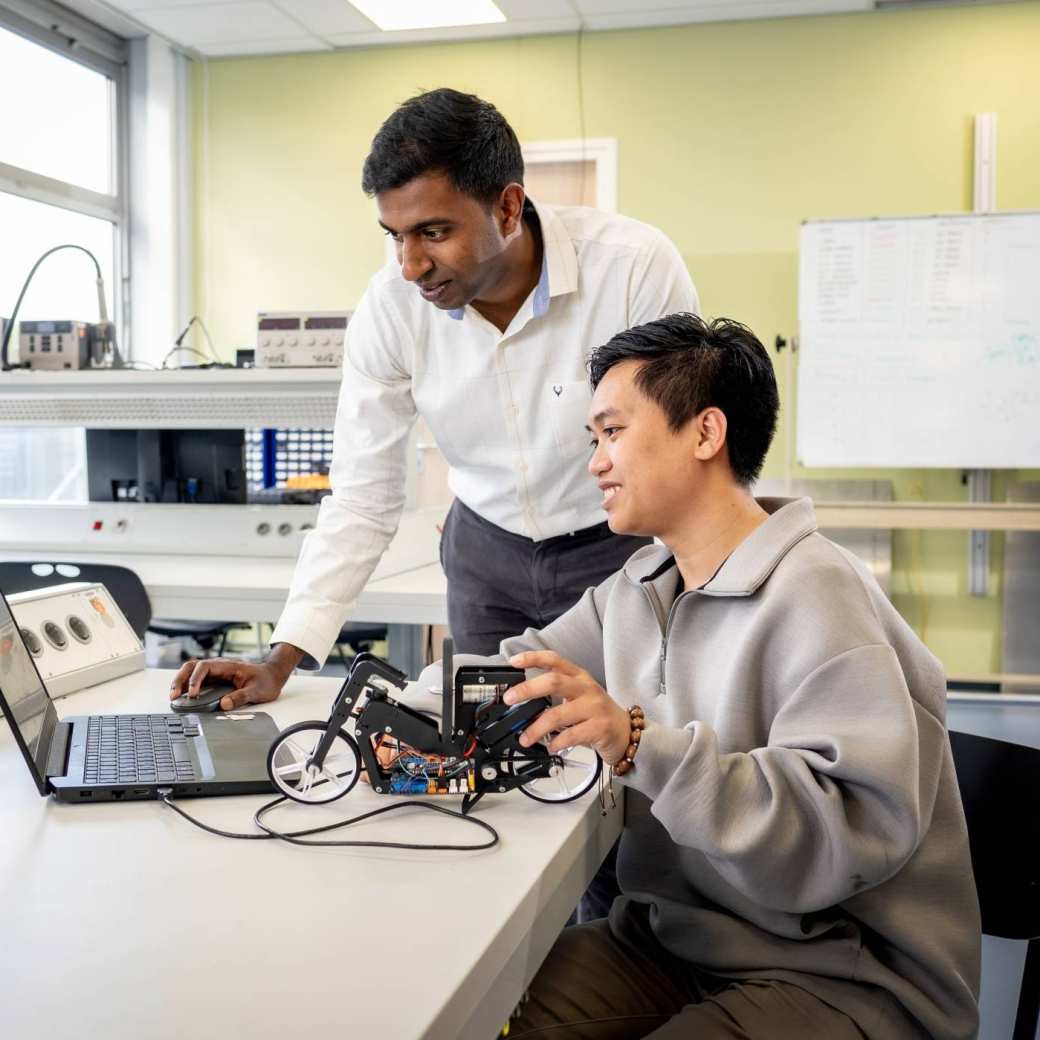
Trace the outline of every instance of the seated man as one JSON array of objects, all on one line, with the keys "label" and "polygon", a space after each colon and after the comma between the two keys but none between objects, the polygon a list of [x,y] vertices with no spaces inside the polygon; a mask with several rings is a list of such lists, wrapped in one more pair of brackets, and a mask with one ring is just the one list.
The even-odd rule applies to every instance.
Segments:
[{"label": "seated man", "polygon": [[975,1036],[981,929],[965,826],[944,720],[945,684],[941,666],[890,604],[862,562],[818,533],[810,500],[754,499],[750,492],[774,432],[779,402],[770,359],[751,331],[735,322],[672,315],[619,334],[592,356],[591,461],[612,531],[659,537],[550,626],[503,641],[502,655],[532,674],[505,701],[551,695],[557,703],[526,731],[525,744],[553,733],[550,749],[583,745],[595,748],[627,791],[625,825],[616,863],[620,891],[608,919],[566,928],[536,977],[510,1040],[572,1038],[797,1038],[891,1040]]}]

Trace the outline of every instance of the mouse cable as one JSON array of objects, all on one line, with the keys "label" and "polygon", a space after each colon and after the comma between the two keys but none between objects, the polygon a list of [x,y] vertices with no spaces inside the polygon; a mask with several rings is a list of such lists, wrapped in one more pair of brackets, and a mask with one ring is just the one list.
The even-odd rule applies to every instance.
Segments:
[{"label": "mouse cable", "polygon": [[[402,802],[382,807],[343,821],[297,831],[281,832],[263,823],[266,813],[289,801],[284,795],[260,807],[254,815],[254,823],[263,833],[241,833],[222,830],[206,824],[192,816],[172,800],[172,788],[163,787],[157,791],[160,800],[179,815],[201,829],[215,835],[234,839],[253,840],[278,839],[291,844],[314,847],[355,847],[394,848],[419,851],[479,851],[494,847],[500,840],[497,832],[490,824],[471,815],[425,802]],[[478,826],[490,835],[490,840],[475,844],[404,843],[383,841],[339,840],[306,840],[309,836],[341,828],[393,811],[409,808],[426,809],[459,819]]]}]

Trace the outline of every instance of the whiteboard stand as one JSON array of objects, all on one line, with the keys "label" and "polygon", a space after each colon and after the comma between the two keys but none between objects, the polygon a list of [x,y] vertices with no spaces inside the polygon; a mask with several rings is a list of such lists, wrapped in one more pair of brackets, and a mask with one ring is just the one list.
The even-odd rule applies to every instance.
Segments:
[{"label": "whiteboard stand", "polygon": [[[971,595],[982,596],[987,595],[990,555],[990,535],[988,531],[972,530],[969,534],[969,587]],[[991,502],[991,481],[992,471],[987,469],[970,470],[967,475],[970,502]]]},{"label": "whiteboard stand", "polygon": [[[975,116],[974,155],[973,211],[977,213],[993,212],[996,208],[996,154],[997,113],[980,113]],[[990,536],[988,532],[972,530],[969,534],[969,591],[972,596],[986,596],[989,589]],[[991,501],[991,470],[973,470],[968,473],[969,501]]]},{"label": "whiteboard stand", "polygon": [[794,403],[795,383],[792,371],[793,356],[797,349],[797,338],[793,336],[788,339],[777,333],[774,342],[775,351],[784,357],[784,378],[785,396],[782,404],[785,413],[783,417],[784,435],[784,496],[790,497],[793,484],[794,440],[793,433],[796,410]]}]

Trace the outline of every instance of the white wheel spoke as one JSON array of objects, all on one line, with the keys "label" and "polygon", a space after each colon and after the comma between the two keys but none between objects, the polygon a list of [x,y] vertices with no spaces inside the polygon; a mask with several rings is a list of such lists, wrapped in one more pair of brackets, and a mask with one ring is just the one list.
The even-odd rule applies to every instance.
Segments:
[{"label": "white wheel spoke", "polygon": [[319,766],[314,763],[315,755],[327,735],[324,725],[309,725],[289,733],[281,740],[269,766],[270,777],[281,792],[297,801],[316,804],[330,802],[349,791],[358,778],[360,767],[359,757],[350,739],[337,734],[331,742],[323,763]]},{"label": "white wheel spoke", "polygon": [[[561,803],[572,800],[586,793],[591,788],[598,773],[599,761],[592,750],[582,747],[574,747],[552,754],[548,760],[539,756],[528,756],[519,751],[512,757],[512,769],[515,775],[522,776],[531,768],[544,775],[533,776],[520,785],[522,791],[541,801]],[[550,735],[542,740],[543,745],[547,745],[555,735]]]},{"label": "white wheel spoke", "polygon": [[299,763],[303,763],[310,757],[309,752],[294,739],[290,738],[283,745],[293,753]]},{"label": "white wheel spoke", "polygon": [[580,770],[584,772],[592,772],[595,764],[581,761],[577,759],[565,759],[562,759],[563,768]]}]

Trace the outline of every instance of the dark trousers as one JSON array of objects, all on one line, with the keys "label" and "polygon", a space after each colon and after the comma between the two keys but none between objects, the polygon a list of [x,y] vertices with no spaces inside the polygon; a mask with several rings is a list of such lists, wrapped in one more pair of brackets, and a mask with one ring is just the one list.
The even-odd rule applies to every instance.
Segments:
[{"label": "dark trousers", "polygon": [[644,906],[618,904],[609,921],[599,920],[565,929],[540,968],[509,1032],[510,1040],[741,1040],[864,1040],[864,1034],[849,1017],[794,984],[773,980],[736,980],[713,976],[678,958],[661,946],[650,930]]},{"label": "dark trousers", "polygon": [[[536,542],[497,527],[456,500],[447,517],[441,541],[441,562],[447,577],[449,624],[456,651],[487,655],[497,654],[501,640],[520,634],[528,627],[543,628],[573,606],[587,589],[595,586],[621,568],[629,556],[652,539],[612,534],[607,524]],[[614,867],[616,847],[609,855],[582,898],[574,920],[589,921],[605,916],[618,889]]]},{"label": "dark trousers", "polygon": [[502,639],[521,634],[527,627],[542,628],[566,612],[587,591],[618,570],[637,549],[650,543],[650,538],[614,535],[606,524],[536,542],[497,527],[456,500],[447,516],[441,541],[441,562],[447,577],[449,625],[456,651],[487,655],[496,654]]}]

